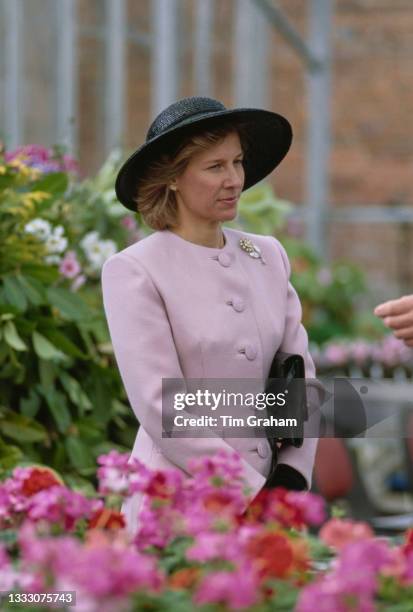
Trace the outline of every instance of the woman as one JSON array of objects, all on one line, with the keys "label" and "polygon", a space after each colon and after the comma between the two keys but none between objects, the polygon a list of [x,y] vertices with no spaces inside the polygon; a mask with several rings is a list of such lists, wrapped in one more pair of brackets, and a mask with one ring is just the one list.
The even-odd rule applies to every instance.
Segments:
[{"label": "woman", "polygon": [[[140,424],[132,454],[153,469],[177,467],[188,473],[188,459],[202,455],[212,455],[220,449],[237,450],[241,457],[244,474],[252,497],[264,486],[269,475],[272,454],[268,439],[261,437],[224,439],[212,432],[206,437],[178,438],[162,436],[162,405],[170,404],[172,390],[162,392],[162,379],[174,379],[179,389],[184,389],[183,379],[266,379],[272,359],[277,349],[304,356],[307,379],[315,379],[314,364],[308,352],[307,334],[301,324],[301,308],[297,295],[289,282],[290,266],[285,250],[274,237],[250,234],[222,227],[222,223],[235,218],[240,193],[263,178],[280,163],[290,147],[292,134],[289,122],[279,114],[257,109],[228,109],[212,98],[194,97],[180,100],[160,113],[149,129],[146,141],[122,166],[116,181],[117,198],[130,210],[139,211],[146,222],[156,232],[110,257],[101,270],[104,306],[116,359],[129,400]],[[317,439],[307,437],[300,448],[286,447],[279,452],[277,469],[271,477],[271,485],[280,484],[297,489],[310,489]],[[130,531],[136,532],[143,496],[136,495],[125,503],[123,508]],[[319,395],[309,393],[310,402],[315,405]]]}]

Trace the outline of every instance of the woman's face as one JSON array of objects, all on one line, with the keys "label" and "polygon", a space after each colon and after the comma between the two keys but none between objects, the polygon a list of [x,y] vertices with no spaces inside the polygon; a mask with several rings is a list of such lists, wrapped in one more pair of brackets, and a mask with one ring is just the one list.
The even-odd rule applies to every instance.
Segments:
[{"label": "woman's face", "polygon": [[215,223],[234,219],[237,212],[237,203],[243,187],[245,178],[244,168],[242,163],[243,155],[238,133],[234,132],[227,135],[223,140],[207,149],[194,155],[183,173],[175,180],[179,223],[191,223],[210,222]]}]

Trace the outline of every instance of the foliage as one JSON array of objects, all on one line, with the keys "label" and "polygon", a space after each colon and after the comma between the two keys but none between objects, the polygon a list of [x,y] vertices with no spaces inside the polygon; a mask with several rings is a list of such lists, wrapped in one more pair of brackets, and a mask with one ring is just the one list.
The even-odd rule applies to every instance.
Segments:
[{"label": "foliage", "polygon": [[[93,220],[104,208],[105,193],[99,193],[91,182],[76,184],[71,161],[55,152],[32,146],[4,155],[0,160],[0,467],[3,471],[19,462],[32,461],[52,465],[67,476],[69,481],[88,488],[88,479],[95,473],[95,458],[110,445],[125,448],[132,446],[133,423],[119,376],[114,364],[100,297],[100,268],[105,258],[126,243],[131,231],[116,221],[118,244],[96,231]],[[103,181],[104,167],[96,180]],[[111,218],[105,226],[111,231]]]}]

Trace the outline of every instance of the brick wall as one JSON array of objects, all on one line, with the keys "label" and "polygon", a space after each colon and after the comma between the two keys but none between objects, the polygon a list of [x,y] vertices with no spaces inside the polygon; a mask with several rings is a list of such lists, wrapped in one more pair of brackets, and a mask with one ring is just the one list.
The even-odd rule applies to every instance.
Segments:
[{"label": "brick wall", "polygon": [[[362,204],[413,203],[413,122],[411,118],[413,103],[413,77],[411,66],[413,47],[413,3],[409,0],[337,0],[332,33],[333,50],[332,111],[332,149],[330,171],[332,205]],[[307,120],[305,74],[302,62],[276,31],[270,33],[270,97],[268,108],[285,114],[292,123],[295,137],[293,146],[287,158],[272,176],[271,181],[280,197],[302,203],[305,196],[304,188]],[[413,283],[413,276],[400,273],[400,233],[397,228],[342,225],[331,230],[332,256],[352,259],[368,270],[372,280],[374,297],[408,289]],[[102,113],[98,103],[102,93],[103,64],[101,43],[82,36],[80,43],[80,128],[81,162],[86,171],[94,172],[102,160]],[[124,145],[131,150],[143,141],[150,119],[150,57],[148,49],[131,42],[127,52],[127,92]],[[223,0],[216,3],[213,57],[214,90],[210,93],[231,107],[232,51],[230,31],[237,0]],[[192,0],[183,0],[181,5],[180,28],[182,41],[181,58],[182,69],[180,95],[192,95],[191,29],[193,6]],[[304,0],[280,0],[278,4],[302,35],[306,36],[308,3]],[[128,17],[130,26],[144,32],[150,32],[150,0],[128,2]],[[78,6],[82,24],[97,23],[102,19],[100,0],[81,0]],[[411,257],[410,238],[401,245],[407,258]]]}]

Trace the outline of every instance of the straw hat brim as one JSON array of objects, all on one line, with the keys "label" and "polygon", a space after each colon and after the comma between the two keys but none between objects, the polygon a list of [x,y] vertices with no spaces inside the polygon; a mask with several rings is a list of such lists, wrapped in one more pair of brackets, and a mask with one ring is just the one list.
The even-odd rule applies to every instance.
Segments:
[{"label": "straw hat brim", "polygon": [[121,167],[116,180],[115,187],[117,197],[122,204],[129,209],[136,212],[136,201],[139,177],[143,176],[146,165],[179,141],[196,127],[207,129],[227,120],[246,124],[246,130],[248,137],[248,150],[244,160],[245,179],[243,191],[260,181],[273,171],[284,158],[290,148],[292,140],[292,128],[287,119],[278,113],[261,109],[245,108],[201,113],[180,121],[175,125],[165,130],[160,134],[147,141],[132,154]]}]

